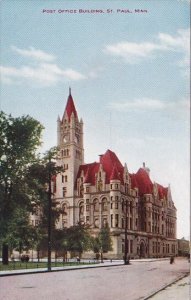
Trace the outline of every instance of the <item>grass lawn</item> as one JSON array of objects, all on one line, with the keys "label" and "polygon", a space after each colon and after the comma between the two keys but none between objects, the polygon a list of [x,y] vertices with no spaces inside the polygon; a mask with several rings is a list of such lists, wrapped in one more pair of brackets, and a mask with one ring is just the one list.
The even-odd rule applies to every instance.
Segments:
[{"label": "grass lawn", "polygon": [[[1,261],[0,264],[0,271],[13,270],[31,269],[38,268],[47,268],[47,262],[32,262],[30,261],[26,263],[27,262],[14,261],[16,262],[9,261],[9,264],[7,265],[3,265]],[[87,263],[71,262],[64,262],[66,263],[60,262],[52,262],[51,266],[53,267],[57,267],[72,266],[82,265],[87,264],[85,265],[94,264],[91,262],[92,263],[86,262]]]}]

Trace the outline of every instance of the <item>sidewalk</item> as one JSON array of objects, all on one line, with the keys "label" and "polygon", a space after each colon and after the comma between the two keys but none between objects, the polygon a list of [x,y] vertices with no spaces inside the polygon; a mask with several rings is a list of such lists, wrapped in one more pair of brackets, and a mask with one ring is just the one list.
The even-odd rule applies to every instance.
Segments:
[{"label": "sidewalk", "polygon": [[[106,267],[119,266],[124,264],[123,260],[113,260],[112,262],[109,260],[105,260],[104,263],[100,263],[88,264],[71,266],[57,267],[52,267],[51,271],[53,272],[58,271],[63,271],[76,270],[80,269],[91,268]],[[20,275],[27,274],[42,273],[47,272],[47,268],[38,268],[34,269],[28,269],[16,270],[12,270],[0,271],[0,277],[3,276]],[[151,259],[142,259],[130,260],[130,264],[134,263],[147,262],[152,262],[162,260],[169,260],[169,258],[153,259],[155,258]]]},{"label": "sidewalk", "polygon": [[163,288],[163,289],[152,296],[150,296],[142,300],[152,299],[150,300],[157,300],[171,299],[176,300],[187,300],[191,299],[190,280],[190,276],[187,276],[173,283],[167,287]]},{"label": "sidewalk", "polygon": [[[104,261],[104,263],[87,264],[71,266],[57,267],[52,267],[50,272],[61,271],[77,270],[81,269],[94,268],[110,266],[116,266],[123,265],[123,261],[114,261],[112,262],[108,261]],[[16,270],[12,270],[0,271],[0,277],[3,276],[20,275],[27,274],[42,273],[47,272],[47,268],[36,268],[32,269],[28,269]]]}]

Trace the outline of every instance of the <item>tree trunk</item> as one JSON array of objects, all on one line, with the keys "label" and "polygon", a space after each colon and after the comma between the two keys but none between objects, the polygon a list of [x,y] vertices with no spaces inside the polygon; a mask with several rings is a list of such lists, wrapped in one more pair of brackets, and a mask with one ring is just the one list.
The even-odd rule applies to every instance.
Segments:
[{"label": "tree trunk", "polygon": [[2,251],[2,262],[4,265],[8,265],[8,245],[7,244],[3,244]]}]

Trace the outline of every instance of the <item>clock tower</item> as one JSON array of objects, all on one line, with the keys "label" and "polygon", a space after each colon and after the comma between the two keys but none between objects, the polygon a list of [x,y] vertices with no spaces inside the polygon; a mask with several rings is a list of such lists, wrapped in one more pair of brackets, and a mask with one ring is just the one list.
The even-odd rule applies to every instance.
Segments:
[{"label": "clock tower", "polygon": [[66,106],[62,119],[58,116],[57,125],[57,142],[59,149],[59,156],[58,165],[63,166],[65,171],[57,176],[57,190],[56,192],[58,200],[59,198],[62,205],[62,201],[66,201],[70,207],[74,207],[75,189],[75,184],[78,170],[80,165],[84,163],[83,135],[83,123],[82,118],[79,122],[77,111],[76,110],[71,92],[70,88]]}]

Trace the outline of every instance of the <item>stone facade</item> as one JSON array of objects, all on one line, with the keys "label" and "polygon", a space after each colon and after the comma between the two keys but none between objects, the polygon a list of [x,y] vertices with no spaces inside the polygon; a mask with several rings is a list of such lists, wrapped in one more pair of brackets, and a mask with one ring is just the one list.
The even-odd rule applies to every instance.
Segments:
[{"label": "stone facade", "polygon": [[[57,132],[59,151],[59,157],[58,164],[64,167],[65,172],[57,176],[56,181],[55,200],[62,211],[60,218],[57,224],[57,228],[69,227],[81,221],[90,225],[92,235],[96,236],[101,228],[105,223],[109,223],[113,244],[113,251],[105,255],[109,258],[122,258],[124,254],[124,250],[125,230],[127,233],[127,244],[128,254],[130,258],[145,257],[160,257],[173,255],[177,255],[176,224],[176,209],[172,200],[170,186],[165,188],[157,183],[151,181],[149,174],[149,169],[144,165],[134,174],[129,173],[126,163],[123,167],[115,153],[109,150],[99,157],[99,161],[88,164],[84,164],[83,131],[83,121],[79,119],[70,90],[65,110],[62,118],[58,117],[57,124]],[[85,255],[91,257],[91,252]]]},{"label": "stone facade", "polygon": [[183,237],[184,238],[178,239],[178,255],[181,256],[188,256],[190,253],[190,242]]}]

